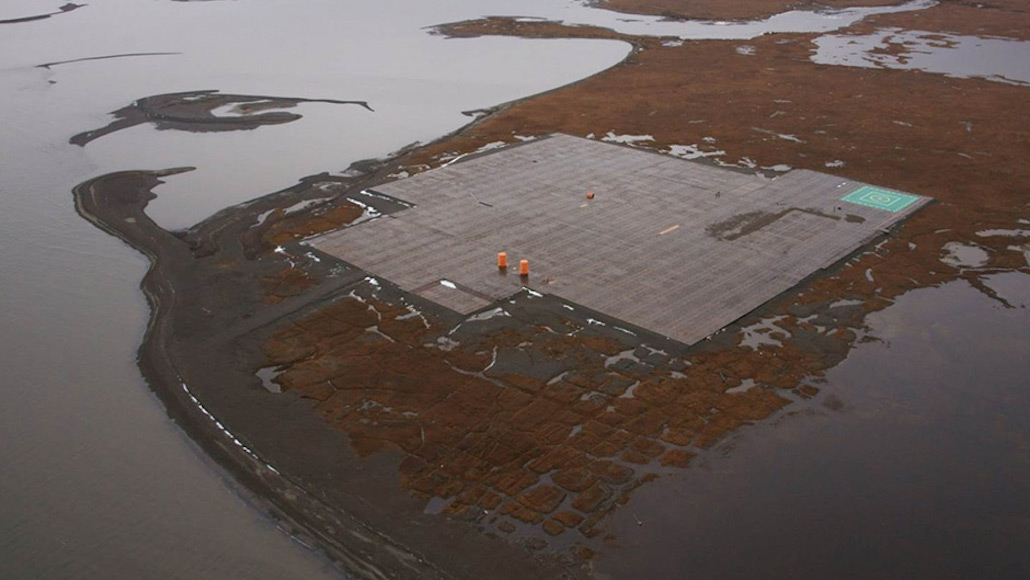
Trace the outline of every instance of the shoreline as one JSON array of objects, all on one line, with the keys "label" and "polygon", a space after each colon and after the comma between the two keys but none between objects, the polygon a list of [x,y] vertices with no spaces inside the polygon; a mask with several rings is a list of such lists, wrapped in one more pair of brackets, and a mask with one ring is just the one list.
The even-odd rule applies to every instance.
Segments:
[{"label": "shoreline", "polygon": [[[310,266],[325,276],[312,288],[289,288],[281,301],[270,305],[253,321],[246,310],[267,298],[260,290],[263,278],[275,275],[288,259],[272,255],[263,234],[282,224],[279,233],[287,237],[302,230],[305,216],[281,215],[255,236],[251,224],[262,211],[286,207],[313,197],[315,183],[334,183],[337,190],[328,203],[314,206],[343,224],[354,215],[345,198],[403,168],[437,160],[454,146],[460,154],[472,152],[491,137],[506,134],[502,117],[523,105],[563,94],[638,63],[636,59],[645,46],[639,39],[625,59],[607,70],[555,89],[498,106],[453,133],[385,160],[355,164],[367,171],[356,179],[311,175],[292,187],[222,211],[182,233],[170,233],[157,226],[144,212],[152,187],[176,170],[119,172],[91,179],[75,187],[76,208],[84,218],[148,256],[150,267],[140,284],[152,311],[137,360],[147,383],[164,404],[169,415],[218,465],[227,470],[273,519],[287,526],[293,536],[313,538],[332,560],[360,577],[446,578],[494,569],[511,578],[544,574],[587,578],[590,559],[565,563],[548,556],[529,558],[518,548],[457,521],[431,528],[414,501],[398,510],[419,529],[406,538],[438,536],[443,528],[468,543],[450,542],[451,536],[426,541],[443,551],[410,549],[411,541],[384,535],[374,519],[383,515],[361,498],[344,499],[326,495],[325,482],[347,474],[352,461],[359,462],[370,498],[392,498],[407,492],[383,479],[395,472],[394,456],[386,452],[362,460],[354,456],[349,438],[315,417],[308,402],[288,395],[271,404],[268,394],[252,389],[257,378],[241,373],[239,360],[229,368],[216,368],[217,360],[247,359],[252,367],[259,348],[248,335],[250,354],[244,356],[233,342],[241,335],[216,334],[222,345],[202,336],[211,328],[246,328],[244,335],[317,310],[362,278],[356,275],[327,284],[329,264]],[[312,442],[313,434],[324,438],[304,460],[309,464],[338,452],[344,460],[332,465],[332,477],[318,479],[310,467],[297,477],[275,460],[243,452],[241,446],[285,457]],[[268,418],[285,416],[304,434],[303,441],[275,441],[275,436],[255,433],[270,425]],[[223,311],[212,310],[197,290],[211,281],[236,304]],[[235,443],[190,399],[194,389],[222,424],[240,427],[233,431],[242,443]],[[805,294],[844,267],[865,248],[831,270],[803,282],[797,289]],[[226,281],[212,264],[196,265],[220,256],[229,260],[239,277]],[[449,561],[447,547],[472,562],[457,564],[462,570],[453,574],[432,562]],[[843,327],[860,326],[869,308],[846,317]],[[227,418],[218,411],[231,402],[246,409]],[[290,242],[283,244],[293,257],[311,251]],[[849,295],[838,288],[823,288],[823,296]],[[726,347],[730,332],[709,349]],[[890,299],[874,298],[878,309],[888,306]],[[844,357],[855,339],[844,339]],[[201,343],[193,347],[182,347],[192,339]],[[99,188],[115,183],[106,194]],[[783,294],[770,302],[783,304]],[[812,307],[818,312],[818,291]],[[469,553],[472,544],[480,551]]]},{"label": "shoreline", "polygon": [[[192,169],[180,168],[157,171],[123,171],[87,180],[73,190],[77,211],[83,218],[147,256],[150,266],[140,285],[151,311],[145,335],[138,350],[137,363],[150,389],[158,396],[170,417],[209,458],[231,475],[239,490],[246,490],[248,501],[260,509],[299,542],[326,555],[333,564],[355,578],[455,578],[433,564],[431,559],[405,547],[354,515],[310,493],[307,488],[255,452],[247,445],[247,435],[222,426],[226,420],[200,402],[212,394],[190,386],[180,373],[184,363],[177,364],[168,353],[175,342],[174,329],[177,303],[192,300],[190,265],[195,262],[197,249],[216,242],[207,237],[208,231],[237,226],[248,219],[239,214],[256,215],[263,206],[287,207],[305,199],[304,183],[324,176],[307,177],[298,185],[222,211],[189,230],[203,240],[192,246],[154,223],[145,213],[147,203],[156,196],[149,191],[161,182],[161,178]],[[349,182],[345,191],[352,194],[389,173],[408,152],[404,150],[388,160],[354,163],[362,167],[374,167],[370,176],[355,179],[339,178],[339,182]],[[332,297],[333,288],[311,299],[311,308]],[[503,570],[518,569],[513,553]],[[295,304],[271,318],[288,317]],[[543,567],[553,573],[560,571],[552,565]],[[342,194],[332,201],[346,203]],[[496,556],[497,547],[484,553]],[[254,270],[268,269],[268,265],[259,265]]]}]

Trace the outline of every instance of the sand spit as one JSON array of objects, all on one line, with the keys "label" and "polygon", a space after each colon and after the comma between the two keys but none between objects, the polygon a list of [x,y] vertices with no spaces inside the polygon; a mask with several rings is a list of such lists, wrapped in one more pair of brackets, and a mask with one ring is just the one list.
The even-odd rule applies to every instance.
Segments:
[{"label": "sand spit", "polygon": [[[357,105],[374,113],[368,102],[325,99],[314,99],[228,94],[213,90],[201,90],[144,97],[125,107],[111,113],[116,118],[107,126],[78,134],[70,138],[69,143],[81,146],[106,135],[144,123],[152,123],[158,129],[171,129],[195,132],[250,130],[262,126],[288,123],[301,118],[301,114],[279,110],[292,108],[299,104],[312,102],[338,104]],[[48,63],[39,66],[46,68],[65,63]]]},{"label": "sand spit", "polygon": [[0,19],[0,25],[5,24],[15,24],[31,22],[47,19],[53,16],[63,14],[87,6],[87,4],[77,4],[69,2],[57,8],[57,11],[16,18]]}]

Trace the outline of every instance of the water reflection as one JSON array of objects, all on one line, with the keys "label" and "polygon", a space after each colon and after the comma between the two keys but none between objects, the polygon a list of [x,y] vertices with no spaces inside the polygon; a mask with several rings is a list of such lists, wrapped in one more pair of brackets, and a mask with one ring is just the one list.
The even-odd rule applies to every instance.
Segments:
[{"label": "water reflection", "polygon": [[1023,85],[1030,84],[1030,42],[1000,38],[989,38],[887,28],[868,35],[825,35],[813,40],[818,48],[811,58],[815,63],[868,68],[883,68],[907,70],[918,70],[960,78],[982,78],[992,81]]},{"label": "water reflection", "polygon": [[617,513],[613,530],[624,549],[600,568],[616,577],[682,577],[689,574],[701,578],[782,577],[801,578],[968,577],[1017,578],[1030,569],[1030,557],[1022,548],[1030,538],[1030,423],[1026,363],[1030,358],[1030,275],[1011,273],[992,276],[986,282],[1016,308],[1006,308],[961,281],[901,296],[896,305],[870,317],[871,334],[880,340],[859,345],[845,362],[829,372],[821,393],[809,403],[799,402],[777,421],[752,428],[703,456],[695,468],[638,490],[630,507],[654,517],[638,525],[630,512]]}]

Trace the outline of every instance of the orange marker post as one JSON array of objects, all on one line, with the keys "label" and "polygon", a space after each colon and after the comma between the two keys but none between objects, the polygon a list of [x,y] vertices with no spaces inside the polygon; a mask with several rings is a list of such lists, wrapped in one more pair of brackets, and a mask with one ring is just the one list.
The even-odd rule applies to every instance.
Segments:
[{"label": "orange marker post", "polygon": [[529,261],[525,259],[520,261],[520,276],[529,276]]},{"label": "orange marker post", "polygon": [[506,269],[508,265],[506,252],[499,252],[497,255],[497,260],[498,268],[502,270]]}]

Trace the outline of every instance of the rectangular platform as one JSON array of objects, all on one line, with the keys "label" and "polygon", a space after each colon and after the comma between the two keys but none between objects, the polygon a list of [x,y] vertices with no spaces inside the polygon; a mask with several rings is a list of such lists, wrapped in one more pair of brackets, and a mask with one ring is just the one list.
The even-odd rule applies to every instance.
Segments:
[{"label": "rectangular platform", "polygon": [[[820,269],[830,266],[931,200],[807,170],[792,170],[774,179],[644,151],[561,134],[496,151],[375,187],[374,191],[412,203],[415,207],[352,227],[346,227],[310,241],[313,246],[453,310],[468,314],[527,287],[551,294],[691,345],[738,319]],[[505,274],[498,272],[495,255],[505,250],[513,267]],[[516,274],[519,259],[529,259],[532,274],[525,281]]]}]

